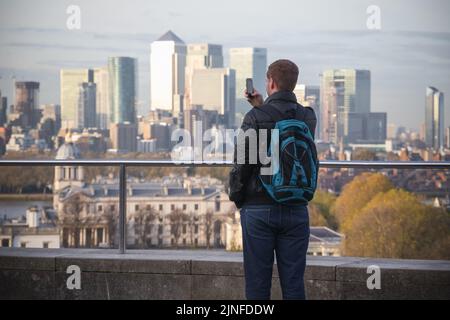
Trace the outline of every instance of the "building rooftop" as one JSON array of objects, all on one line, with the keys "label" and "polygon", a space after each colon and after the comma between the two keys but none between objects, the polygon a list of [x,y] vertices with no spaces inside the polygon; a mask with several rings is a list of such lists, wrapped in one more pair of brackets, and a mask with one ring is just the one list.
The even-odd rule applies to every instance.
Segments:
[{"label": "building rooftop", "polygon": [[80,159],[81,155],[80,151],[76,145],[71,142],[67,143],[64,143],[58,150],[56,155],[56,159],[59,160],[71,160]]},{"label": "building rooftop", "polygon": [[157,41],[173,41],[176,43],[184,43],[184,41],[175,34],[170,30],[169,30],[159,38],[158,37]]}]

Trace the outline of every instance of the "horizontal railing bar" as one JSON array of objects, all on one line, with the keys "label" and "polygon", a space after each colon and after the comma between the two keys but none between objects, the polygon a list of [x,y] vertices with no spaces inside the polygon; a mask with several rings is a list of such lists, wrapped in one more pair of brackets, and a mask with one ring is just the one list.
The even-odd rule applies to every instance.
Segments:
[{"label": "horizontal railing bar", "polygon": [[[230,166],[234,163],[230,161],[186,161],[186,162],[167,160],[122,160],[116,159],[112,160],[98,159],[91,159],[89,160],[83,159],[77,160],[0,160],[0,166],[56,166],[67,165],[90,166],[118,166],[122,165],[131,166],[171,167],[181,167],[186,166],[190,167],[197,166],[210,166],[217,167]],[[422,169],[450,169],[450,161],[345,161],[325,160],[320,162],[320,167],[327,168],[397,168]]]}]

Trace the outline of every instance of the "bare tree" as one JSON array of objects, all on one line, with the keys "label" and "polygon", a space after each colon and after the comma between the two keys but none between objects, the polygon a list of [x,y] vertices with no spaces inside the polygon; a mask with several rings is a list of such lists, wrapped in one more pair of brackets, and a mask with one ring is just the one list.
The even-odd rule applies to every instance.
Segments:
[{"label": "bare tree", "polygon": [[103,216],[106,222],[109,243],[109,247],[114,247],[114,245],[117,241],[116,240],[118,228],[118,214],[111,210],[110,206],[105,205]]},{"label": "bare tree", "polygon": [[213,212],[210,210],[208,210],[204,216],[205,231],[206,243],[208,250],[210,247],[211,238],[213,231]]},{"label": "bare tree", "polygon": [[137,244],[138,248],[144,248],[148,247],[147,242],[148,237],[151,235],[151,229],[154,221],[157,216],[156,210],[152,206],[148,208],[141,209],[136,213],[134,217],[135,221],[135,229]]},{"label": "bare tree", "polygon": [[174,238],[175,246],[177,249],[178,247],[178,243],[182,233],[182,229],[185,222],[189,220],[189,216],[181,210],[179,209],[174,209],[168,216],[170,220],[171,224],[171,233]]},{"label": "bare tree", "polygon": [[191,246],[194,246],[194,241],[195,227],[197,223],[197,219],[193,211],[188,214],[189,219],[188,220],[189,234],[190,238],[190,242]]}]

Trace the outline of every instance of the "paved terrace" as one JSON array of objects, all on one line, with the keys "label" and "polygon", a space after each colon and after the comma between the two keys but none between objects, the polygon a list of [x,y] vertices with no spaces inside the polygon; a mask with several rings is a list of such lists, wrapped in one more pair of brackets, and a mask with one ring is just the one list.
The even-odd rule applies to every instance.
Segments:
[{"label": "paved terrace", "polygon": [[[118,254],[117,250],[99,249],[40,249],[0,248],[0,299],[201,299],[244,299],[244,283],[242,259],[242,253],[213,250],[128,250],[126,254]],[[305,277],[308,299],[450,299],[450,261],[404,260],[343,257],[308,257]],[[68,290],[66,284],[69,275],[66,271],[69,265],[78,265],[81,270],[81,290]],[[381,289],[368,290],[366,283],[368,276],[367,267],[371,265],[378,265],[381,270]],[[276,269],[274,267],[272,297],[276,299],[282,298]]]}]

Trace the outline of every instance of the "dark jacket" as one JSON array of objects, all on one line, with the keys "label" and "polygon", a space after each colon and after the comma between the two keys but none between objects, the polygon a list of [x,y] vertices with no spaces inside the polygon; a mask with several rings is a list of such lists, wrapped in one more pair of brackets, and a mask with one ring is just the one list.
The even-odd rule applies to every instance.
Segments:
[{"label": "dark jacket", "polygon": [[[287,119],[295,117],[295,108],[300,108],[297,113],[297,119],[302,120],[306,123],[314,137],[317,120],[314,110],[312,108],[304,107],[297,103],[296,97],[294,93],[289,91],[281,91],[273,94],[267,98],[262,106],[258,107],[253,107],[245,116],[241,128],[243,132],[254,128],[258,133],[258,129],[267,129],[268,135],[267,145],[269,145],[270,139],[270,130],[274,128],[275,124],[274,119],[268,114],[267,110],[271,108],[276,108],[275,112],[281,112]],[[246,160],[244,164],[237,164],[237,146],[235,147],[234,156],[234,164],[230,174],[230,192],[229,196],[231,201],[235,202],[236,206],[240,208],[245,204],[275,204],[275,201],[267,194],[260,181],[258,176],[260,167],[258,157],[258,163],[254,164],[249,164],[248,153],[249,155],[249,139],[247,139],[245,145],[245,150]],[[259,146],[259,140],[257,145]]]}]

